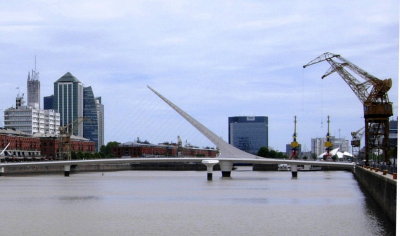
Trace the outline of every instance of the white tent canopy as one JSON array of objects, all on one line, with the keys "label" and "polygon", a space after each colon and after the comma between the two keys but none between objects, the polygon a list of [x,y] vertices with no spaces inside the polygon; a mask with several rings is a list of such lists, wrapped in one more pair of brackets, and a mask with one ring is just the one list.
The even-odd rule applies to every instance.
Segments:
[{"label": "white tent canopy", "polygon": [[[332,150],[331,150],[329,154],[331,155],[329,156],[335,156],[335,155],[339,158],[337,159],[342,159],[346,157],[353,157],[353,155],[348,152],[341,152],[340,153],[339,148],[337,148]],[[321,154],[316,158],[321,159],[328,153],[325,152]]]}]

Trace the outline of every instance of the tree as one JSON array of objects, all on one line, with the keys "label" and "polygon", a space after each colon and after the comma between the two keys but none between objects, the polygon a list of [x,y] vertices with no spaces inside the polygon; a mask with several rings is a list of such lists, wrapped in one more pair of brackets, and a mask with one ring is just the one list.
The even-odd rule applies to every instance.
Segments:
[{"label": "tree", "polygon": [[77,153],[74,151],[72,151],[71,154],[71,159],[74,160],[78,159]]},{"label": "tree", "polygon": [[104,145],[100,148],[100,152],[103,157],[111,157],[112,155],[112,150],[113,148],[118,146],[121,143],[114,141],[110,141],[112,142],[108,142],[104,147]]},{"label": "tree", "polygon": [[268,154],[270,153],[268,148],[266,147],[261,147],[258,152],[257,155],[263,157],[267,157],[271,156]]},{"label": "tree", "polygon": [[83,159],[83,153],[80,151],[79,150],[76,154],[77,159]]},{"label": "tree", "polygon": [[287,156],[280,152],[274,150],[267,147],[261,147],[258,152],[257,155],[262,157],[273,158],[287,158]]}]

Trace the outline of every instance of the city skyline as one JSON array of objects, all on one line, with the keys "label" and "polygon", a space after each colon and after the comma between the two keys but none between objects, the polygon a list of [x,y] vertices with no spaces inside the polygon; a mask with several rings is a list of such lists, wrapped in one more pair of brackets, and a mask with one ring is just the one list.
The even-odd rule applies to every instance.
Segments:
[{"label": "city skyline", "polygon": [[3,18],[0,22],[0,47],[4,53],[1,57],[2,79],[0,83],[5,92],[0,95],[0,110],[11,106],[17,93],[16,87],[24,87],[26,72],[33,68],[34,56],[37,55],[37,68],[41,76],[41,95],[46,96],[52,95],[52,83],[68,71],[92,87],[102,98],[105,108],[105,142],[111,141],[128,142],[140,137],[154,142],[175,141],[177,135],[197,146],[210,146],[210,142],[145,89],[148,83],[223,138],[228,139],[227,119],[231,116],[269,116],[269,144],[273,148],[284,152],[286,144],[291,142],[293,129],[292,119],[296,114],[298,118],[298,139],[304,151],[310,150],[310,138],[324,137],[326,133],[326,116],[331,115],[331,134],[351,140],[350,132],[357,130],[364,125],[362,105],[347,85],[336,73],[321,81],[321,76],[330,66],[325,62],[303,70],[302,66],[326,51],[339,54],[380,79],[391,77],[394,83],[389,95],[394,105],[394,119],[398,113],[398,4],[395,0],[378,3],[371,1],[340,2],[330,3],[294,1],[290,3],[235,2],[231,4],[225,1],[202,3],[176,1],[174,5],[160,2],[151,3],[139,2],[132,4],[122,1],[112,5],[105,2],[89,2],[51,5],[44,2],[25,8],[15,3],[2,3]]}]

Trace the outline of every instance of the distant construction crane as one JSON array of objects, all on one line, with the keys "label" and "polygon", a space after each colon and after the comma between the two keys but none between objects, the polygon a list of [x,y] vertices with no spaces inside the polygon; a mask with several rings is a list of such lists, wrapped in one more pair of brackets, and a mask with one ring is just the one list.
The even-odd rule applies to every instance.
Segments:
[{"label": "distant construction crane", "polygon": [[[389,117],[393,115],[392,106],[387,94],[392,85],[392,79],[387,79],[381,80],[365,71],[339,55],[326,52],[302,67],[305,68],[309,66],[326,60],[332,66],[322,77],[322,79],[335,72],[337,72],[350,87],[362,103],[364,108],[365,128],[365,155],[366,165],[369,165],[369,159],[380,155],[384,155],[384,160],[387,164],[389,161],[388,157],[389,145]],[[357,80],[348,70],[350,70],[358,76],[362,81]]]},{"label": "distant construction crane", "polygon": [[361,136],[363,135],[364,131],[364,127],[361,128],[356,131],[352,132],[351,131],[352,141],[351,139],[352,152],[353,156],[358,156],[360,152],[361,140]]},{"label": "distant construction crane", "polygon": [[71,138],[73,131],[73,127],[74,127],[87,120],[89,119],[84,117],[80,117],[68,124],[59,127],[60,134],[59,135],[59,143],[58,148],[59,158],[65,160],[71,160]]}]

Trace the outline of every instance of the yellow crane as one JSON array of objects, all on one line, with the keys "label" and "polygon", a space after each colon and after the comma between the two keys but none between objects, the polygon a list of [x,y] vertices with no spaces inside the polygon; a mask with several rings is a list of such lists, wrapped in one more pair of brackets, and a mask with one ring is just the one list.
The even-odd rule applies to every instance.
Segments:
[{"label": "yellow crane", "polygon": [[299,154],[299,149],[300,145],[297,141],[297,118],[295,115],[294,120],[294,129],[293,140],[290,145],[292,149],[292,153],[291,154],[290,159],[297,159]]},{"label": "yellow crane", "polygon": [[330,127],[330,116],[328,116],[327,119],[327,129],[326,140],[324,144],[326,152],[326,154],[323,158],[325,159],[323,160],[332,160],[331,151],[332,151],[333,143],[331,142]]},{"label": "yellow crane", "polygon": [[[349,86],[363,104],[365,124],[365,154],[366,164],[369,165],[369,159],[382,154],[385,162],[389,162],[388,156],[389,146],[389,117],[393,115],[392,104],[389,100],[388,93],[392,85],[392,81],[390,78],[382,80],[370,74],[354,64],[337,54],[326,52],[303,66],[304,69],[309,66],[326,60],[332,67],[321,77],[323,79],[336,71]],[[354,76],[349,71],[353,72],[359,79]]]}]

